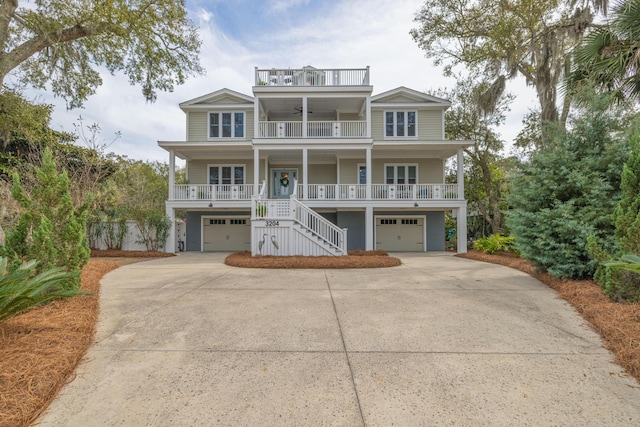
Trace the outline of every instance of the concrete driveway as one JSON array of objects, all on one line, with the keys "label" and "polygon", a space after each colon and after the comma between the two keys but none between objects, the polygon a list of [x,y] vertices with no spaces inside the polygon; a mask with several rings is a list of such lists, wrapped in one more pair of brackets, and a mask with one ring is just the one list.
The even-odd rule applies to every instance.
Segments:
[{"label": "concrete driveway", "polygon": [[102,281],[100,318],[96,341],[73,381],[65,387],[40,422],[44,426],[365,426],[510,425],[609,426],[640,425],[640,385],[623,374],[594,332],[572,308],[541,283],[516,270],[445,255],[401,254],[402,267],[364,270],[270,270],[233,268],[223,265],[224,254],[187,253],[176,257],[129,265],[109,273]]}]

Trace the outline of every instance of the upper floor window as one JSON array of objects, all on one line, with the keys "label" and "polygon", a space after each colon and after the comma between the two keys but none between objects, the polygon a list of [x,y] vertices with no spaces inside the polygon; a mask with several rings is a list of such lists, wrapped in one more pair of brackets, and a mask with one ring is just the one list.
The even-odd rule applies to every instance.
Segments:
[{"label": "upper floor window", "polygon": [[385,111],[385,137],[416,137],[416,111]]},{"label": "upper floor window", "polygon": [[221,112],[219,113],[209,113],[209,138],[244,138],[244,112]]}]

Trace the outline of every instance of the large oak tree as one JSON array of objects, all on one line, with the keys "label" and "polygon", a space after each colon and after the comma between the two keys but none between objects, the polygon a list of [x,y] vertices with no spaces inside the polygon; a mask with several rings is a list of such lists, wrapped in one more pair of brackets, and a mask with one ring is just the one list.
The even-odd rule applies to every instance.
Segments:
[{"label": "large oak tree", "polygon": [[155,100],[157,90],[172,90],[174,85],[183,83],[189,75],[202,72],[198,58],[200,43],[196,28],[188,18],[183,0],[40,0],[36,1],[0,0],[0,87],[5,85],[10,74],[14,84],[22,83],[38,88],[46,88],[48,84],[53,93],[64,98],[70,108],[79,107],[102,82],[98,68],[102,66],[112,73],[125,72],[131,84],[141,85],[143,94],[148,100]]},{"label": "large oak tree", "polygon": [[558,87],[570,65],[568,54],[592,22],[594,13],[606,10],[606,0],[565,1],[561,0],[427,0],[414,18],[419,26],[411,31],[413,38],[425,52],[426,56],[433,59],[436,65],[445,65],[445,72],[450,72],[458,65],[462,65],[475,74],[495,81],[493,93],[498,94],[503,90],[505,81],[518,76],[524,77],[527,83],[535,88],[540,106],[541,123],[565,122],[569,112],[570,100],[565,98],[559,110]]}]

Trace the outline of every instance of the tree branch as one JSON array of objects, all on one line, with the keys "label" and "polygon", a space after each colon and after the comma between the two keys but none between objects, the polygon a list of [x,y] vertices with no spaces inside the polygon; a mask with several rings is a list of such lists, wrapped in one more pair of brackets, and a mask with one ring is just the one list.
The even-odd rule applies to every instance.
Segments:
[{"label": "tree branch", "polygon": [[4,52],[4,48],[8,40],[9,29],[11,20],[18,5],[18,0],[3,0],[0,6],[0,58]]}]

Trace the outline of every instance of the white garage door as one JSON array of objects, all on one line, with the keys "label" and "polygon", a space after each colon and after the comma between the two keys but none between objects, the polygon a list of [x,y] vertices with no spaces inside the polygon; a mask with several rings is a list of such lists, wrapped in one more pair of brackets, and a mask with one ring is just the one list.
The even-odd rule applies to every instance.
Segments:
[{"label": "white garage door", "polygon": [[203,251],[239,251],[250,250],[251,227],[249,218],[203,218]]},{"label": "white garage door", "polygon": [[395,218],[376,218],[376,248],[391,252],[400,251],[409,251],[420,252],[424,251],[424,217],[416,218],[406,218],[399,217]]}]

